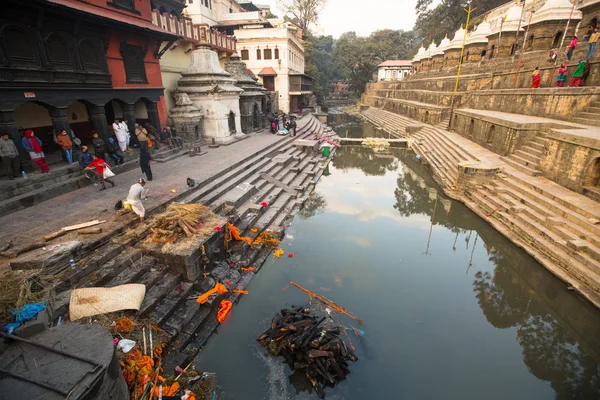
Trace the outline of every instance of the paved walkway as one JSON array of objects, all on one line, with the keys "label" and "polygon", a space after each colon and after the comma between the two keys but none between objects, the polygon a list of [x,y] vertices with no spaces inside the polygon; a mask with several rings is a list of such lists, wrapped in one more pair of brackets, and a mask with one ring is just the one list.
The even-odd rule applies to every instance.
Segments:
[{"label": "paved walkway", "polygon": [[[39,240],[44,235],[58,230],[62,227],[96,219],[108,221],[103,226],[104,230],[113,229],[130,222],[134,215],[117,216],[113,207],[118,201],[126,198],[130,187],[141,177],[141,170],[137,169],[120,174],[117,168],[113,179],[117,185],[114,189],[107,183],[107,190],[99,192],[99,186],[90,186],[69,192],[35,206],[0,217],[0,243],[10,240],[17,244]],[[152,163],[153,181],[145,185],[149,192],[149,197],[144,206],[149,209],[171,200],[190,190],[185,181],[189,177],[199,182],[216,174],[224,169],[281,140],[283,136],[275,136],[268,133],[260,133],[228,146],[222,146],[216,149],[202,148],[207,154],[195,157],[183,156],[166,163]],[[10,260],[0,257],[0,269]]]}]

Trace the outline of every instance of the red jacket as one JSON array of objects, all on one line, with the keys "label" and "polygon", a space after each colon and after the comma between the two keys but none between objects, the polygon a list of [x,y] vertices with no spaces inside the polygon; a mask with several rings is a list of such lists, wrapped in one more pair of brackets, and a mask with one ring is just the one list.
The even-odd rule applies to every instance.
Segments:
[{"label": "red jacket", "polygon": [[103,159],[99,158],[97,158],[88,165],[88,168],[93,167],[96,169],[97,174],[103,174],[103,172],[107,165],[105,161]]}]

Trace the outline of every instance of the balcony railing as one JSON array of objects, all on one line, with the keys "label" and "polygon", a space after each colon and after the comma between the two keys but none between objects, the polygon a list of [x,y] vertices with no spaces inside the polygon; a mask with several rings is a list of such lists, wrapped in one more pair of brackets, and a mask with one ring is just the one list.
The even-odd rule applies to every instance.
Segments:
[{"label": "balcony railing", "polygon": [[311,92],[312,90],[312,85],[307,84],[291,83],[290,86],[290,92]]},{"label": "balcony railing", "polygon": [[196,43],[207,43],[212,49],[232,53],[236,51],[236,41],[233,36],[228,35],[212,30],[206,25],[194,25],[190,19],[183,17],[177,18],[176,16],[166,13],[161,14],[159,10],[155,9],[153,13],[152,23],[156,26],[160,27],[166,31],[182,36],[184,39],[192,41]]}]

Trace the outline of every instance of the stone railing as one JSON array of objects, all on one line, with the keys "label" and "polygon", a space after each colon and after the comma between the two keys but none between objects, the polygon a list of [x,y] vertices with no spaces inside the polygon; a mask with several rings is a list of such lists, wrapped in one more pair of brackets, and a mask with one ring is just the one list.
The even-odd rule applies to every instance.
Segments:
[{"label": "stone railing", "polygon": [[153,12],[152,22],[155,26],[159,26],[166,31],[179,35],[184,39],[199,43],[207,43],[212,49],[232,53],[236,51],[236,39],[232,36],[221,33],[210,29],[208,25],[200,24],[194,25],[190,19],[183,17],[179,17],[165,13],[161,14],[156,8]]}]

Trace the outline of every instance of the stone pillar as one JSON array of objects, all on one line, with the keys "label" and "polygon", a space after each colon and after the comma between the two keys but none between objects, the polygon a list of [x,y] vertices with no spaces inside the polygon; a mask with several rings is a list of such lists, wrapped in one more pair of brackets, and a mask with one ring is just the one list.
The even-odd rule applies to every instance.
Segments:
[{"label": "stone pillar", "polygon": [[0,132],[4,132],[8,133],[11,138],[15,143],[19,151],[20,157],[22,161],[30,161],[29,155],[25,150],[22,145],[22,136],[18,129],[16,122],[14,119],[14,110],[10,110],[8,111],[0,111]]},{"label": "stone pillar", "polygon": [[157,103],[153,102],[149,104],[146,104],[149,121],[151,125],[155,128],[159,133],[161,129]]},{"label": "stone pillar", "polygon": [[139,142],[135,133],[135,126],[136,122],[134,104],[120,103],[122,109],[123,115],[123,119],[128,121],[127,123],[131,137],[130,142],[130,146],[139,147]]},{"label": "stone pillar", "polygon": [[95,131],[106,143],[108,143],[109,133],[108,124],[106,119],[105,110],[104,106],[90,105],[88,109],[90,116],[90,120]]},{"label": "stone pillar", "polygon": [[64,128],[70,136],[70,126],[68,120],[67,112],[66,108],[61,108],[53,107],[49,109],[49,113],[52,121],[54,131],[57,136]]}]

